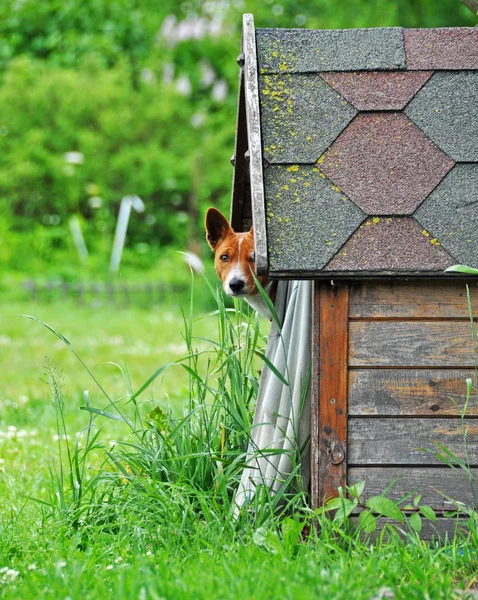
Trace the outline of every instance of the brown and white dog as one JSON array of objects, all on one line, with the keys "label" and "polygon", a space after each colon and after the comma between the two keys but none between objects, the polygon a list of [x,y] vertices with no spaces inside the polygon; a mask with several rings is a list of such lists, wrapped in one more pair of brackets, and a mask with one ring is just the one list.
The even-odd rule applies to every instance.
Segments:
[{"label": "brown and white dog", "polygon": [[[256,273],[255,265],[253,227],[246,233],[235,233],[224,215],[214,208],[209,208],[206,215],[205,224],[207,241],[215,253],[215,268],[222,282],[225,293],[234,297],[243,297],[254,309],[267,318],[272,319],[268,306],[259,292],[253,277]],[[266,277],[256,277],[265,291],[270,295],[274,284]]]}]

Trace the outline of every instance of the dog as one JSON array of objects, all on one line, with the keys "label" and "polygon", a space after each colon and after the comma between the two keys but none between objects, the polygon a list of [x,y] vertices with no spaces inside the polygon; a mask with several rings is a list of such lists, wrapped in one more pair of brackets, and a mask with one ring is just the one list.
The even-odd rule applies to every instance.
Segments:
[{"label": "dog", "polygon": [[[258,289],[254,278],[256,274],[254,250],[254,236],[252,227],[248,232],[240,233],[234,232],[228,220],[220,211],[212,207],[207,210],[205,221],[206,238],[209,245],[215,253],[215,269],[221,279],[225,293],[230,296],[243,298],[258,312],[270,320],[272,316],[268,306]],[[265,276],[260,276],[256,279],[272,300],[275,293],[275,283]]]}]

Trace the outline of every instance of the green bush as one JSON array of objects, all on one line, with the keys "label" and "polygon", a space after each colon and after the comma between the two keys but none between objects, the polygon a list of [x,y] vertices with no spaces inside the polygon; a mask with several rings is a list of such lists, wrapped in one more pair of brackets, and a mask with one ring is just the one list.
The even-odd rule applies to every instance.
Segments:
[{"label": "green bush", "polygon": [[[229,193],[230,169],[226,156],[217,157],[218,152],[232,146],[233,126],[223,131],[214,122],[207,134],[190,124],[193,107],[181,100],[174,88],[155,81],[141,84],[138,90],[133,86],[129,66],[122,62],[108,71],[91,62],[80,70],[60,69],[22,57],[9,62],[0,91],[0,128],[3,150],[0,156],[0,202],[2,206],[2,229],[11,228],[37,239],[41,246],[29,249],[39,252],[47,261],[51,258],[41,244],[47,237],[50,251],[70,245],[67,224],[68,216],[79,214],[83,216],[87,245],[95,249],[99,239],[113,234],[119,202],[124,194],[138,194],[146,203],[146,213],[132,215],[129,232],[131,244],[142,242],[185,245],[189,235],[188,212],[192,194],[203,198],[210,195],[221,202]],[[71,151],[82,152],[84,164],[66,164],[64,154]],[[93,209],[91,199],[99,197],[104,205]]]},{"label": "green bush", "polygon": [[[31,271],[34,263],[41,265],[57,262],[64,253],[75,256],[67,219],[79,215],[89,251],[107,264],[119,203],[124,194],[138,194],[146,204],[145,213],[132,215],[128,232],[127,249],[137,251],[137,265],[150,266],[153,254],[143,250],[168,245],[198,249],[197,239],[202,239],[202,214],[211,203],[227,211],[230,195],[231,168],[228,160],[233,153],[236,105],[237,69],[235,59],[240,49],[241,12],[253,12],[258,27],[320,27],[325,28],[391,26],[421,27],[474,24],[473,16],[458,0],[428,1],[398,0],[392,2],[352,0],[341,8],[327,0],[275,0],[220,3],[200,1],[151,3],[145,0],[44,0],[4,0],[0,5],[0,252],[1,264],[13,269]],[[196,19],[204,24],[220,23],[217,33],[195,37],[191,29],[184,39],[177,35],[178,27]],[[85,161],[77,166],[65,163],[64,155],[73,151],[82,153]],[[177,36],[170,38],[161,30],[168,16]],[[213,90],[217,81],[226,86],[225,98],[215,97]],[[176,89],[179,78],[187,78],[190,90],[181,94]],[[209,69],[212,79],[204,81],[204,68]]]}]

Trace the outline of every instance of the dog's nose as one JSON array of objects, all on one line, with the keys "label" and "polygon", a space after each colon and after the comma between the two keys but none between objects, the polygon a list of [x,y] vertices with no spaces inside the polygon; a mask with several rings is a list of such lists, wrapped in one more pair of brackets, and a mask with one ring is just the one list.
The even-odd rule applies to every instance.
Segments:
[{"label": "dog's nose", "polygon": [[244,280],[239,279],[235,278],[237,279],[232,279],[229,283],[229,287],[233,293],[237,294],[238,293],[244,288],[245,284]]}]

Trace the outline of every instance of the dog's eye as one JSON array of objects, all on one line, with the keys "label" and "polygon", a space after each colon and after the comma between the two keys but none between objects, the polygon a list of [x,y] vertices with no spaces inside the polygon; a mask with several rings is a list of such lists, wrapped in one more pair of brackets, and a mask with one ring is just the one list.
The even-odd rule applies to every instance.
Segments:
[{"label": "dog's eye", "polygon": [[229,260],[229,256],[226,254],[224,254],[219,257],[222,262],[227,262]]},{"label": "dog's eye", "polygon": [[255,253],[253,252],[249,257],[249,261],[251,262],[255,262]]}]

